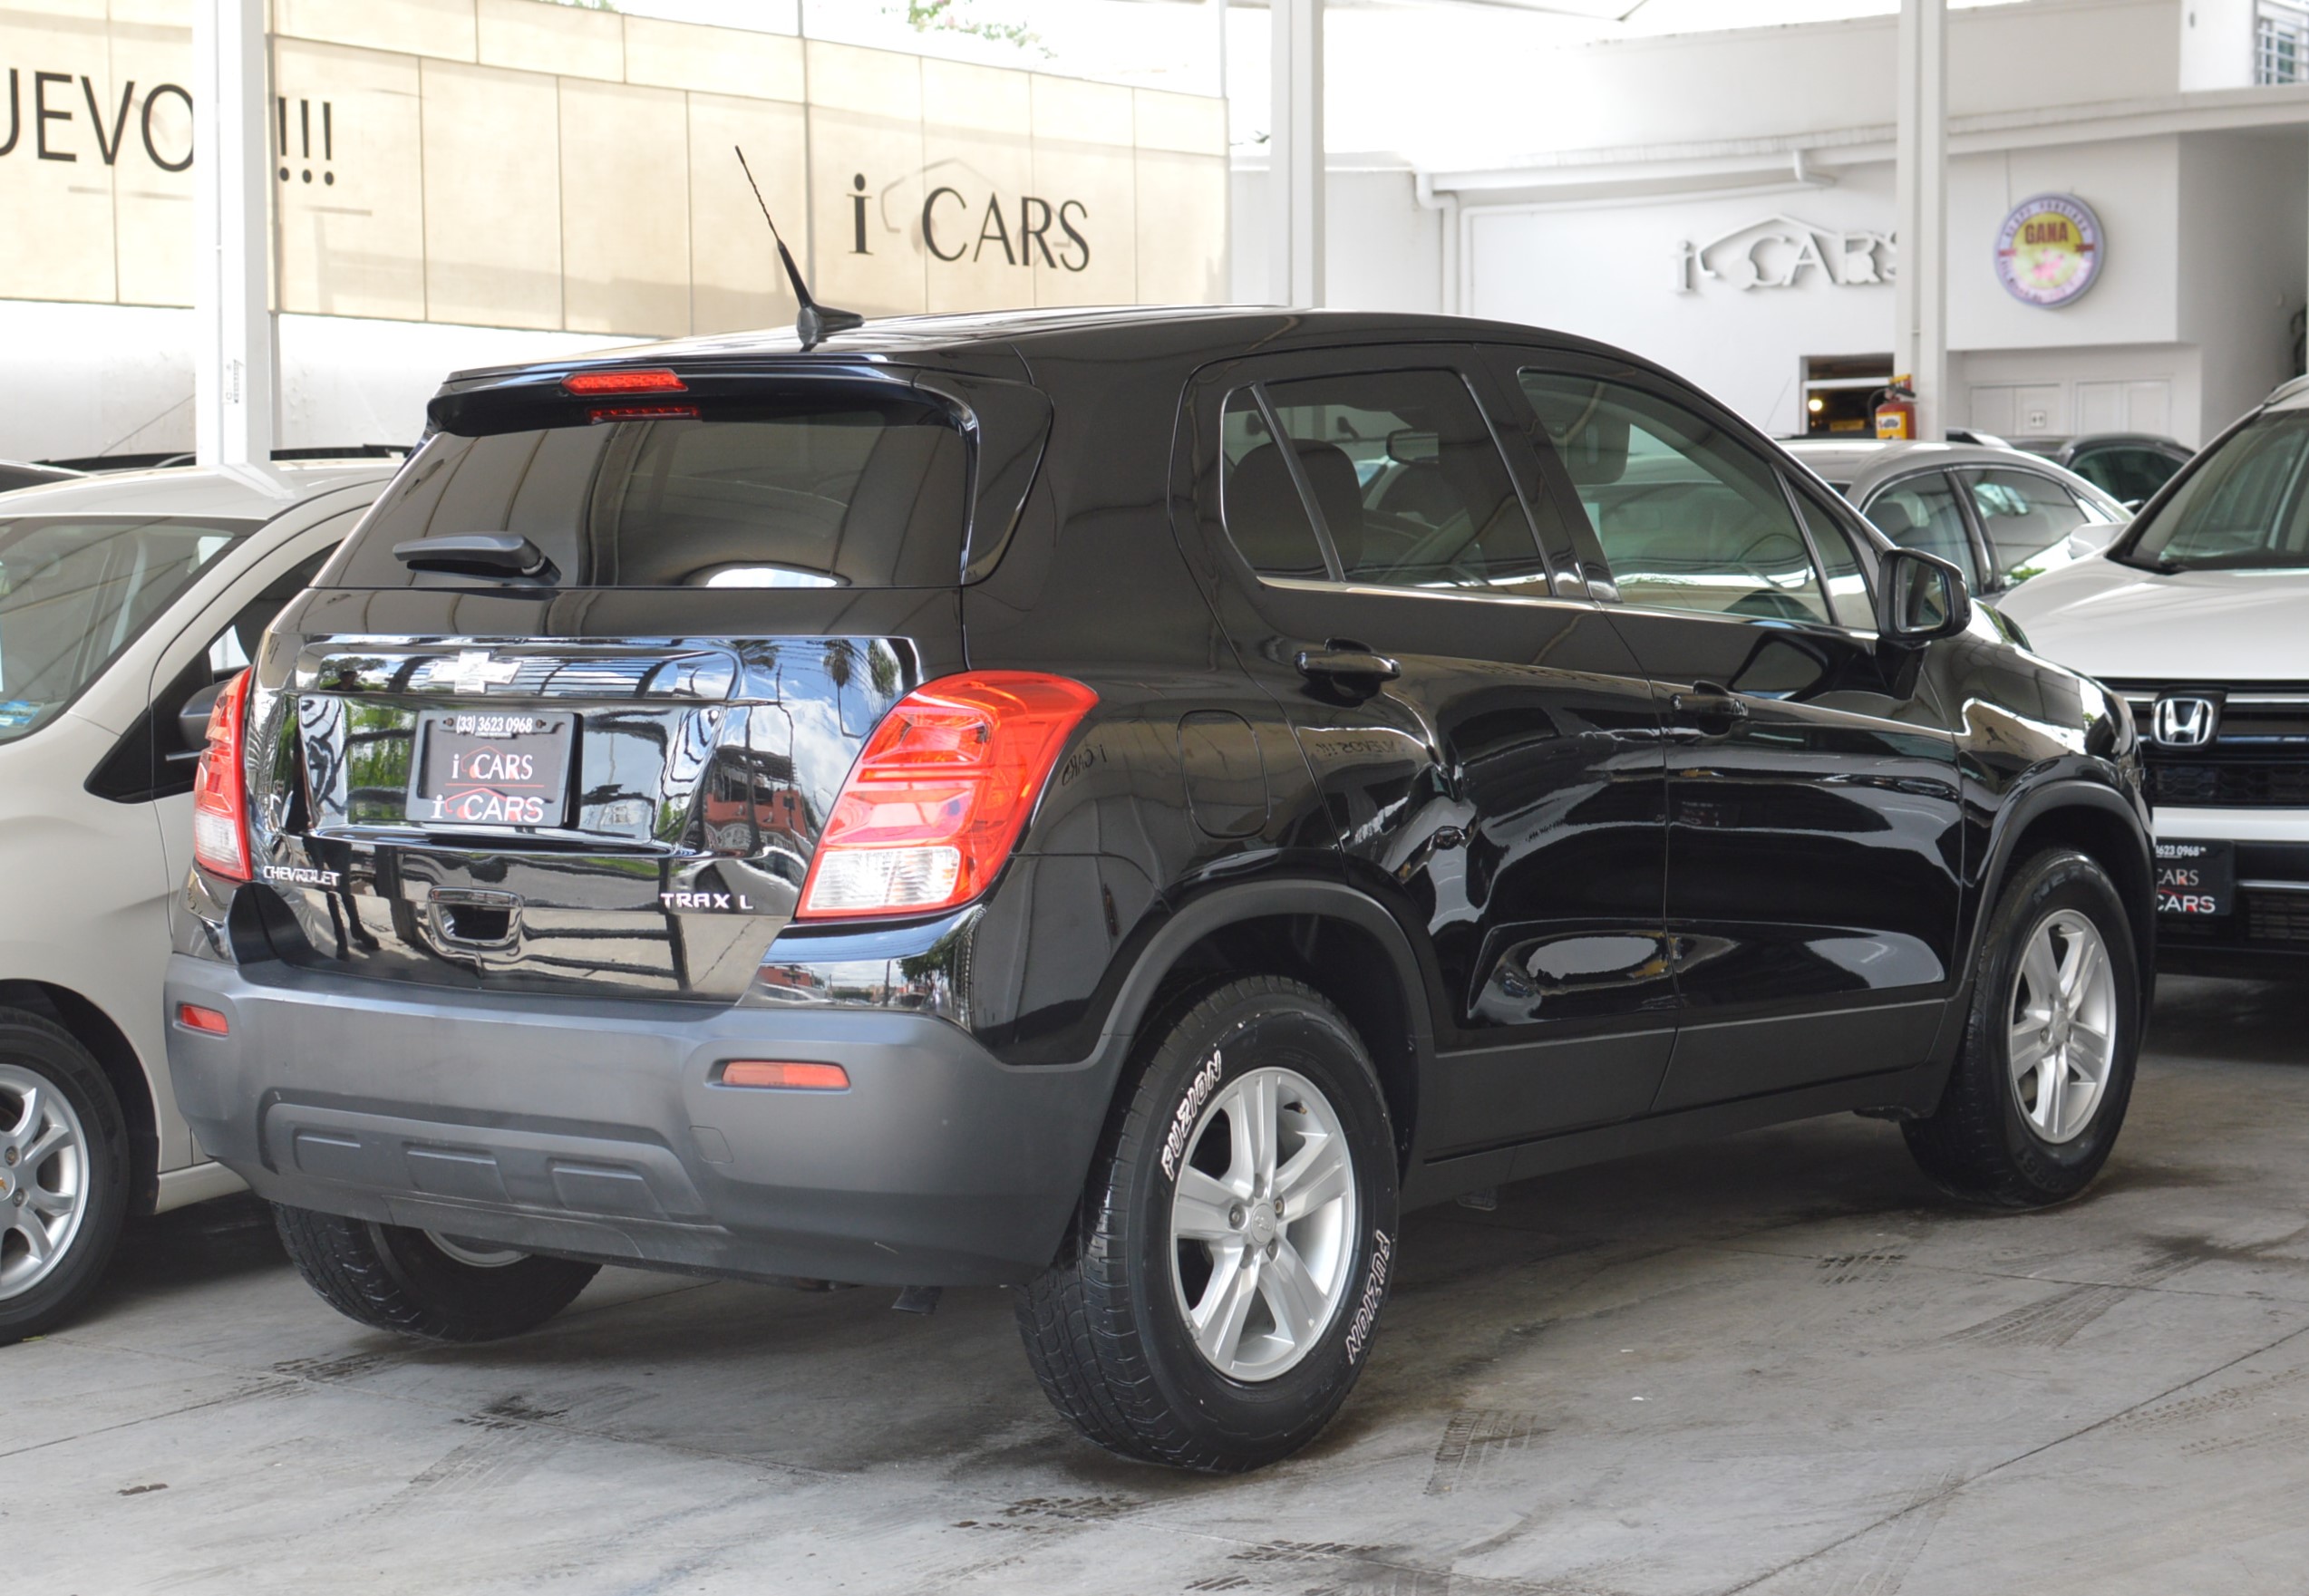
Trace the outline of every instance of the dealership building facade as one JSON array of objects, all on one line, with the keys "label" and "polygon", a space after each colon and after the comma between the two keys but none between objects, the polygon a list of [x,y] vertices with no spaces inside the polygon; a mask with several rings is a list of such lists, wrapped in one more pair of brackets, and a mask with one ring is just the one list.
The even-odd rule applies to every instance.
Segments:
[{"label": "dealership building facade", "polygon": [[[279,313],[282,446],[408,442],[445,371],[622,341],[781,324],[795,314],[738,150],[824,301],[879,314],[1065,304],[1206,301],[1225,297],[1227,225],[1226,109],[1208,98],[527,0],[273,0],[269,34],[275,305]],[[11,244],[0,291],[0,455],[30,458],[180,450],[191,442],[192,151],[191,0],[0,0],[0,232]]]},{"label": "dealership building facade", "polygon": [[[1632,348],[1692,376],[1776,434],[1858,421],[1890,372],[1897,244],[1894,160],[1895,20],[1887,18],[1580,45],[1531,62],[1528,154],[1481,167],[1334,156],[1329,193],[1329,298],[1333,304],[1455,311],[1565,329]],[[2013,435],[2139,430],[2199,443],[2300,367],[2301,316],[2309,279],[2309,87],[2258,84],[2268,28],[2251,0],[2037,0],[1950,13],[1946,422]],[[2013,291],[2003,233],[2041,198],[2077,202],[2098,224],[2090,287],[2054,305]],[[1263,170],[1237,170],[1235,283],[1246,294],[1264,284]]]}]

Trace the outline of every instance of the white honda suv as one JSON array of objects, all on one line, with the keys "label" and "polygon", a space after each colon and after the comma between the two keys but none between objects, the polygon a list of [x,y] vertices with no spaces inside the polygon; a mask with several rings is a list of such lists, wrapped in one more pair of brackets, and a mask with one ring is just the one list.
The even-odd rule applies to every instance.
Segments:
[{"label": "white honda suv", "polygon": [[0,494],[0,1345],[38,1333],[70,1313],[96,1284],[124,1219],[240,1188],[238,1178],[205,1157],[176,1109],[165,1060],[162,975],[171,945],[170,917],[190,865],[193,772],[217,686],[246,666],[267,624],[343,539],[392,475],[390,463],[123,472]]},{"label": "white honda suv", "polygon": [[2001,601],[2002,614],[2021,624],[2038,653],[2102,679],[2129,700],[2140,730],[2159,852],[2159,969],[2198,973],[2292,977],[2309,971],[2309,377],[2286,383],[2184,467],[2105,553],[2046,574]]}]

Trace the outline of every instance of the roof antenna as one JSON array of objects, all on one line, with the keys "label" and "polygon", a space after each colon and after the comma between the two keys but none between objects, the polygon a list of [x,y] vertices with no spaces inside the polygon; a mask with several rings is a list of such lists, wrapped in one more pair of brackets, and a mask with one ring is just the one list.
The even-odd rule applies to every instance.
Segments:
[{"label": "roof antenna", "polygon": [[810,351],[834,333],[862,326],[865,317],[859,313],[821,305],[814,300],[778,229],[748,165],[741,147],[733,146],[742,168],[771,232],[778,254],[800,306],[795,324],[803,353]]}]

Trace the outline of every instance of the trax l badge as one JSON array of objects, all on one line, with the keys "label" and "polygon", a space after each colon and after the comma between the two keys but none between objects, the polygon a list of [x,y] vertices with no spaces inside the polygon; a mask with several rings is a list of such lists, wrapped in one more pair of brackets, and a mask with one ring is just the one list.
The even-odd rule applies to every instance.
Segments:
[{"label": "trax l badge", "polygon": [[706,891],[665,891],[658,895],[661,906],[668,912],[751,913],[754,910],[749,897],[742,893]]}]

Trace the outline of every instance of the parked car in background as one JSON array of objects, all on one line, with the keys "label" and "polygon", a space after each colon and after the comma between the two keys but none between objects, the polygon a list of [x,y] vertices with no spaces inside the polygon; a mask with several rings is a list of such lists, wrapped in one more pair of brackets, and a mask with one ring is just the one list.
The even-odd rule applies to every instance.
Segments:
[{"label": "parked car in background", "polygon": [[2178,440],[2153,434],[2110,433],[2072,438],[2029,437],[2010,440],[2012,446],[2046,458],[2079,475],[2130,508],[2136,508],[2154,495],[2195,453]]},{"label": "parked car in background", "polygon": [[65,468],[38,463],[0,459],[0,492],[76,479],[84,473]]},{"label": "parked car in background", "polygon": [[2159,854],[2159,968],[2199,973],[2298,977],[2309,970],[2309,379],[2295,379],[2195,457],[2106,553],[2050,575],[2004,603],[2039,653],[2099,676],[2128,698],[2139,726]]},{"label": "parked car in background", "polygon": [[165,1067],[160,985],[192,840],[192,777],[216,684],[243,670],[267,623],[335,547],[391,474],[386,466],[210,471],[188,469],[86,478],[0,496],[0,1343],[37,1333],[67,1316],[98,1281],[123,1220],[238,1188],[238,1179],[204,1156],[177,1110]]},{"label": "parked car in background", "polygon": [[2103,548],[2129,519],[2129,511],[2107,493],[2066,469],[2017,450],[1981,444],[1841,439],[1790,440],[1785,447],[1832,486],[1896,544],[1929,552],[1959,566],[1978,595],[1993,604],[2019,584]]},{"label": "parked car in background", "polygon": [[1747,424],[1667,372],[1598,345],[1510,324],[1337,313],[1132,309],[888,321],[801,351],[791,337],[725,336],[453,378],[430,407],[435,431],[217,709],[201,769],[189,904],[167,987],[174,1082],[202,1143],[275,1203],[289,1253],[325,1301],[364,1325],[461,1341],[516,1334],[560,1311],[604,1262],[917,1288],[1004,1283],[1044,1390],[1085,1435],[1125,1455],[1212,1471],[1285,1456],[1325,1425],[1360,1373],[1397,1258],[1399,1212],[1575,1164],[1809,1115],[1860,1110],[1897,1119],[1932,1178],[1975,1202],[2025,1208],[2081,1191],[2119,1134],[2144,1011],[2153,885],[2130,719],[2096,684],[2007,644],[1946,562],[1891,546]]}]

